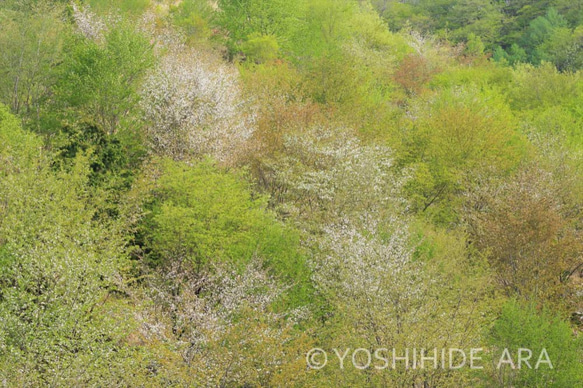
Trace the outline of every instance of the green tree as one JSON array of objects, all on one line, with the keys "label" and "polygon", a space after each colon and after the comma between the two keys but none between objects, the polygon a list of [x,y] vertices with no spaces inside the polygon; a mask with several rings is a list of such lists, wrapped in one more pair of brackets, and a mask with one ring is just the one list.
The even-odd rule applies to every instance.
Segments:
[{"label": "green tree", "polygon": [[[573,337],[570,327],[561,317],[546,310],[538,311],[531,305],[524,305],[511,300],[504,305],[501,316],[496,321],[489,334],[489,341],[493,348],[491,352],[492,358],[492,365],[484,370],[490,373],[485,383],[488,386],[542,387],[561,387],[576,386],[583,378],[583,368],[580,359],[582,345],[580,340]],[[529,349],[532,353],[530,361],[531,368],[527,367],[524,363],[520,369],[514,369],[508,364],[502,365],[500,369],[496,370],[504,349],[508,349],[516,367],[517,365],[519,348]],[[543,349],[545,349],[554,368],[550,369],[548,364],[540,364],[538,369],[534,368]]]},{"label": "green tree", "polygon": [[215,13],[208,1],[202,0],[185,0],[176,5],[171,6],[170,11],[170,16],[174,24],[185,31],[190,41],[202,44],[210,38],[212,34],[212,28],[215,22]]},{"label": "green tree", "polygon": [[66,59],[62,66],[61,75],[55,98],[57,105],[67,117],[71,110],[82,116],[88,116],[108,134],[115,134],[124,127],[132,127],[139,118],[136,114],[138,99],[137,87],[146,70],[154,64],[151,45],[147,38],[126,22],[120,22],[106,32],[102,41],[79,37],[69,44]]},{"label": "green tree", "polygon": [[266,208],[266,197],[256,197],[242,174],[223,172],[210,161],[204,161],[193,166],[184,163],[164,161],[161,167],[161,175],[151,193],[151,210],[144,222],[141,233],[145,248],[153,262],[163,266],[182,262],[193,267],[195,271],[202,271],[214,263],[225,263],[239,269],[243,268],[255,257],[261,257],[276,275],[297,283],[294,289],[297,298],[306,298],[309,292],[307,267],[298,246],[298,235],[291,229],[279,223]]},{"label": "green tree", "polygon": [[2,70],[0,74],[0,101],[10,107],[13,112],[29,119],[38,118],[45,101],[52,92],[52,88],[57,81],[58,67],[63,60],[63,46],[70,29],[62,20],[64,16],[64,9],[62,5],[46,2],[38,2],[28,7],[13,9],[0,7],[0,66]]},{"label": "green tree", "polygon": [[248,40],[258,36],[271,36],[274,41],[284,49],[288,48],[288,41],[298,21],[299,1],[275,0],[276,1],[260,0],[219,0],[218,5],[220,11],[217,16],[217,21],[228,33],[227,46],[232,57],[241,51],[241,45]]},{"label": "green tree", "polygon": [[49,102],[45,105],[40,124],[40,131],[48,141],[49,146],[59,153],[61,162],[66,166],[80,152],[91,151],[92,183],[108,184],[118,188],[127,187],[145,155],[146,144],[142,126],[144,122],[139,103],[140,97],[138,91],[146,72],[155,64],[151,42],[127,20],[122,19],[107,27],[101,19],[87,9],[73,7],[73,18],[79,33],[69,39],[65,48],[63,63],[59,65],[58,79]]},{"label": "green tree", "polygon": [[535,62],[540,59],[537,56],[535,51],[537,47],[545,42],[553,33],[557,29],[566,27],[567,23],[565,19],[553,8],[550,8],[545,16],[540,16],[531,22],[528,29],[525,34],[523,40],[524,45],[529,51],[531,56],[531,60]]},{"label": "green tree", "polygon": [[452,29],[452,35],[459,40],[465,39],[469,39],[471,34],[477,35],[489,48],[498,38],[502,24],[503,16],[496,4],[489,0],[461,0],[456,2],[446,17],[448,23],[447,27]]},{"label": "green tree", "polygon": [[459,196],[468,187],[468,183],[477,176],[490,170],[502,174],[509,171],[520,160],[522,151],[520,136],[514,131],[513,124],[515,119],[501,96],[494,91],[480,92],[474,88],[454,88],[445,91],[439,96],[420,103],[415,109],[416,113],[407,123],[407,127],[397,134],[401,139],[400,164],[411,169],[412,179],[407,183],[406,188],[414,211],[427,213],[438,222],[455,222]]},{"label": "green tree", "polygon": [[466,52],[471,55],[479,56],[484,54],[484,50],[485,48],[484,44],[479,36],[477,36],[473,33],[468,34],[468,39],[466,47]]},{"label": "green tree", "polygon": [[537,52],[541,59],[551,62],[561,71],[576,71],[583,68],[583,25],[572,31],[566,27],[554,29],[552,33],[542,44],[537,47]]},{"label": "green tree", "polygon": [[132,324],[131,315],[117,296],[124,286],[119,280],[119,272],[127,259],[121,225],[99,216],[100,195],[87,187],[89,169],[86,158],[79,154],[72,172],[54,172],[50,167],[50,154],[42,150],[42,142],[38,137],[20,129],[16,118],[10,115],[4,107],[0,107],[0,280],[0,378],[9,385],[31,386],[44,385],[89,385],[124,378],[122,372],[127,354],[124,350],[123,341]]},{"label": "green tree", "polygon": [[568,20],[571,27],[579,26],[583,24],[583,0],[555,0],[554,5],[561,14]]}]

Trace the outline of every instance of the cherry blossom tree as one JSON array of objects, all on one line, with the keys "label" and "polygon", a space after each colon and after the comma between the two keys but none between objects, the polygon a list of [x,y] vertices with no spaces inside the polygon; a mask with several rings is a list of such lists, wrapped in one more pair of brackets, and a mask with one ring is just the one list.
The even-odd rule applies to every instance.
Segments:
[{"label": "cherry blossom tree", "polygon": [[279,312],[274,311],[273,304],[286,289],[281,282],[270,275],[259,258],[255,258],[241,273],[223,264],[216,265],[204,274],[190,271],[179,263],[152,278],[145,289],[145,297],[151,301],[136,317],[141,323],[137,336],[149,343],[171,343],[177,348],[171,354],[180,353],[181,359],[160,367],[159,375],[171,375],[182,369],[183,381],[196,381],[197,385],[214,386],[245,382],[252,384],[262,381],[275,385],[282,374],[292,373],[292,381],[305,378],[305,366],[303,357],[306,335],[293,329],[293,325],[307,317],[307,312],[303,309]]},{"label": "cherry blossom tree", "polygon": [[243,98],[236,69],[221,62],[207,53],[190,48],[175,40],[162,42],[162,47],[166,52],[159,67],[146,78],[142,90],[142,105],[145,117],[149,124],[147,130],[154,150],[158,153],[180,160],[209,155],[222,162],[232,161],[245,150],[245,146],[254,131],[254,115],[249,102]]}]

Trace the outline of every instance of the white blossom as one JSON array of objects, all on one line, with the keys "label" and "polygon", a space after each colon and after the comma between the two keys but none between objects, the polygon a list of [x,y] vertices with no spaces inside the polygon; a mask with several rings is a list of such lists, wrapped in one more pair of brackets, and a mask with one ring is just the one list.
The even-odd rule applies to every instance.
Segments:
[{"label": "white blossom", "polygon": [[426,286],[422,277],[423,267],[412,259],[413,248],[409,242],[409,235],[406,223],[396,217],[380,222],[377,215],[366,213],[357,223],[346,220],[325,228],[325,234],[320,240],[320,249],[324,255],[313,260],[315,285],[325,294],[331,294],[340,299],[345,304],[364,309],[369,309],[377,314],[387,313],[387,319],[406,302],[411,303],[420,298]]},{"label": "white blossom", "polygon": [[[255,259],[241,271],[231,269],[225,264],[215,264],[213,271],[195,276],[177,264],[162,274],[163,278],[149,285],[149,290],[154,306],[164,315],[170,313],[172,317],[172,331],[185,332],[180,342],[189,344],[189,352],[195,351],[211,341],[217,341],[227,332],[235,317],[245,309],[250,309],[268,321],[280,320],[284,316],[270,312],[270,306],[286,289],[263,268],[262,261]],[[170,330],[167,326],[164,330],[164,321],[156,321],[140,313],[137,318],[142,322],[141,333],[147,338],[155,337],[164,338],[164,334]],[[305,311],[298,310],[286,312],[291,318],[288,323],[293,325],[296,314],[300,320]]]},{"label": "white blossom", "polygon": [[89,6],[78,6],[75,2],[71,3],[73,11],[73,17],[77,27],[82,34],[88,39],[96,41],[101,40],[106,29],[105,23],[96,14],[92,12]]},{"label": "white blossom", "polygon": [[[393,168],[392,152],[389,148],[377,145],[365,145],[346,130],[341,128],[334,129],[317,127],[298,134],[289,135],[284,138],[284,156],[272,161],[266,161],[264,174],[276,192],[275,197],[287,203],[286,211],[298,215],[304,213],[314,220],[313,212],[321,212],[328,223],[333,218],[354,214],[358,215],[365,211],[380,212],[390,209],[397,211],[405,205],[400,193],[405,177],[398,177]],[[282,194],[277,193],[278,189]]]},{"label": "white blossom", "polygon": [[210,155],[222,162],[232,160],[243,151],[254,130],[254,116],[242,96],[236,69],[221,63],[218,59],[211,59],[208,54],[193,49],[183,44],[178,44],[175,39],[169,39],[161,44],[166,46],[166,53],[157,69],[147,77],[142,90],[142,104],[145,115],[150,124],[147,129],[154,149],[158,153],[178,159],[187,159],[194,156]]}]

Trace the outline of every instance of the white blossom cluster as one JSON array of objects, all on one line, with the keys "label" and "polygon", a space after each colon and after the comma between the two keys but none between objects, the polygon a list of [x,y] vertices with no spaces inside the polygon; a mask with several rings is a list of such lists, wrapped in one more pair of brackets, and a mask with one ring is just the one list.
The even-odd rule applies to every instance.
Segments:
[{"label": "white blossom cluster", "polygon": [[171,39],[162,44],[167,44],[166,53],[157,69],[147,77],[142,89],[142,107],[149,125],[147,129],[155,151],[178,160],[182,160],[198,156],[209,155],[222,162],[230,161],[243,151],[254,130],[254,116],[241,94],[237,70],[210,58],[208,54],[192,49]]},{"label": "white blossom cluster", "polygon": [[287,203],[287,211],[294,213],[321,211],[327,213],[325,222],[341,217],[346,217],[353,213],[359,214],[365,211],[377,212],[405,205],[399,196],[404,178],[395,176],[391,151],[388,147],[363,145],[356,137],[345,130],[316,127],[303,133],[287,136],[284,140],[285,156],[276,161],[266,163],[266,167],[277,198],[281,191],[281,200]]},{"label": "white blossom cluster", "polygon": [[375,214],[364,214],[357,223],[346,220],[340,223],[324,228],[325,235],[320,241],[320,248],[324,254],[318,261],[314,261],[314,282],[325,295],[331,295],[356,308],[368,309],[384,316],[387,321],[394,315],[394,311],[407,304],[414,303],[422,294],[426,287],[421,276],[424,268],[412,259],[413,248],[409,242],[409,233],[405,222],[394,217],[380,223]]},{"label": "white blossom cluster", "polygon": [[[197,351],[210,341],[217,341],[227,332],[235,317],[247,308],[268,320],[276,320],[282,317],[269,311],[271,305],[286,289],[264,269],[260,260],[254,259],[241,273],[222,264],[215,266],[214,272],[194,278],[178,266],[165,273],[165,282],[150,285],[151,298],[159,314],[170,315],[173,327],[171,331],[184,333],[179,340],[190,345],[189,352]],[[168,333],[167,321],[138,316],[138,320],[142,321],[141,333],[147,338],[155,337],[162,338]]]},{"label": "white blossom cluster", "polygon": [[88,39],[95,41],[100,41],[103,37],[106,27],[104,21],[91,11],[90,6],[79,6],[74,2],[72,3],[73,15],[76,25],[79,31]]}]

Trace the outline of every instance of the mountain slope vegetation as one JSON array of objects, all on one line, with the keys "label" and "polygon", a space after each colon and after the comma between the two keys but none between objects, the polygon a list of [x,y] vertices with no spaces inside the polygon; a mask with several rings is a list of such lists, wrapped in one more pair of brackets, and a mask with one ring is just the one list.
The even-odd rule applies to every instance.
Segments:
[{"label": "mountain slope vegetation", "polygon": [[[123,0],[5,0],[0,5],[0,381],[6,386],[419,387],[577,387],[583,378],[583,2],[560,0],[425,0],[407,1],[385,0]],[[332,350],[348,348],[370,354],[381,349],[484,349],[483,368],[358,368],[367,362],[349,353],[344,362]],[[500,368],[496,354],[525,348],[536,356],[546,351],[555,368],[516,369],[507,363]],[[321,368],[311,367],[306,355],[313,347],[327,350],[329,364]]]}]

